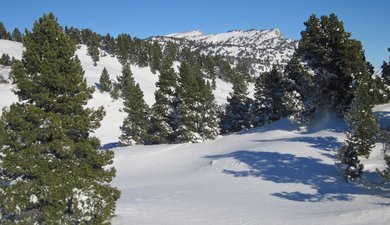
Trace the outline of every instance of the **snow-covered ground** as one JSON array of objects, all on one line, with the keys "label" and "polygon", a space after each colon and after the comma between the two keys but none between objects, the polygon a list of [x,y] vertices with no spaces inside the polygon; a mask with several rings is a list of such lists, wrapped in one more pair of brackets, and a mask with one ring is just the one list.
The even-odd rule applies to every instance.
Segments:
[{"label": "snow-covered ground", "polygon": [[[117,204],[116,216],[113,220],[113,224],[118,225],[134,224],[139,225],[247,225],[270,224],[390,224],[390,195],[389,191],[344,182],[335,167],[336,153],[344,138],[345,123],[331,114],[324,113],[309,127],[298,127],[283,119],[272,124],[247,131],[219,137],[213,141],[196,144],[187,144],[144,146],[138,146],[114,149],[115,154],[114,165],[118,173],[112,184],[120,189],[122,194]],[[122,122],[124,115],[119,109],[123,106],[120,101],[112,101],[108,94],[96,91],[89,105],[95,107],[102,105],[106,108],[106,116],[102,123],[102,127],[94,134],[105,143],[115,142],[120,134],[119,126]],[[121,68],[116,59],[108,56],[100,59],[97,68],[93,66],[90,57],[86,55],[86,49],[83,45],[77,52],[84,68],[88,84],[93,85],[98,81],[102,68],[106,67],[112,78],[120,75]],[[158,75],[153,75],[148,68],[131,67],[135,78],[145,93],[145,100],[151,105],[154,101],[153,94]],[[370,158],[364,161],[367,177],[374,178],[376,168],[383,168],[383,154],[380,150],[382,144],[378,144]],[[0,55],[5,52],[18,58],[21,56],[22,46],[12,42],[0,40]],[[13,86],[1,84],[0,89],[0,107],[6,106],[17,100],[10,90]],[[383,126],[390,126],[390,103],[374,108]],[[215,94],[218,102],[222,104],[232,87],[218,80]],[[3,68],[0,72],[5,75],[9,74],[9,69]]]},{"label": "snow-covered ground", "polygon": [[[375,188],[368,189],[355,184],[344,183],[335,167],[336,152],[345,138],[343,131],[345,127],[343,121],[331,115],[324,115],[324,117],[308,128],[303,129],[290,124],[285,118],[270,125],[248,131],[220,137],[213,141],[197,144],[188,144],[149,146],[140,146],[115,149],[115,159],[114,164],[117,170],[117,176],[112,183],[122,191],[122,195],[117,204],[117,217],[113,220],[113,224],[133,224],[144,225],[148,224],[171,225],[189,224],[194,225],[239,225],[276,224],[386,224],[390,223],[389,193]],[[372,155],[372,159],[365,162],[369,170],[366,174],[371,175],[379,165],[383,163],[379,144]],[[390,105],[382,107],[387,111],[380,111],[390,113]]]}]

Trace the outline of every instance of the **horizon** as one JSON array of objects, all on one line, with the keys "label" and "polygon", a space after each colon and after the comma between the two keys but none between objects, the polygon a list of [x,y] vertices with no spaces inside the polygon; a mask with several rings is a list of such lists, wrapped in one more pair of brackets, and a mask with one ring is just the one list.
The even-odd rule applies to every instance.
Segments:
[{"label": "horizon", "polygon": [[346,0],[341,2],[336,0],[298,1],[294,2],[286,0],[266,1],[244,0],[239,3],[231,1],[216,0],[212,1],[200,0],[194,2],[183,0],[167,0],[162,2],[151,0],[134,0],[130,2],[123,0],[115,0],[108,2],[100,0],[90,1],[81,1],[70,0],[63,2],[58,0],[48,1],[29,1],[16,0],[3,3],[4,12],[0,15],[0,20],[10,33],[16,27],[23,32],[25,28],[31,30],[33,23],[44,14],[52,12],[58,19],[59,24],[64,27],[88,28],[102,35],[109,33],[114,37],[123,32],[135,37],[141,38],[200,30],[203,34],[215,34],[227,32],[233,30],[260,30],[279,29],[285,38],[296,40],[300,40],[300,33],[305,27],[303,23],[313,14],[320,16],[335,13],[344,24],[346,31],[351,33],[353,38],[361,41],[368,61],[372,63],[376,69],[379,69],[383,62],[389,60],[390,30],[386,29],[389,16],[387,11],[390,7],[390,1],[384,0],[379,0],[374,3],[362,0]]}]

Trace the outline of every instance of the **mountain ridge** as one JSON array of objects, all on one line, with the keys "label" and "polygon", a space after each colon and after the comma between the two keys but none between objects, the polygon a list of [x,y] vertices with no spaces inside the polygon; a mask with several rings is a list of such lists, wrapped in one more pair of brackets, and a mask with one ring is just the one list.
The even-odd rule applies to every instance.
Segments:
[{"label": "mountain ridge", "polygon": [[222,56],[228,59],[233,66],[240,61],[245,61],[249,66],[249,73],[253,76],[257,76],[261,73],[270,70],[274,64],[285,66],[289,60],[290,60],[298,45],[298,41],[291,39],[285,38],[277,27],[272,29],[257,30],[255,29],[245,30],[237,29],[215,34],[205,34],[199,30],[188,31],[150,37],[149,40],[157,41],[161,44],[165,44],[171,42],[178,44],[182,47],[187,47],[193,50],[199,50],[202,54],[215,56],[218,55]]}]

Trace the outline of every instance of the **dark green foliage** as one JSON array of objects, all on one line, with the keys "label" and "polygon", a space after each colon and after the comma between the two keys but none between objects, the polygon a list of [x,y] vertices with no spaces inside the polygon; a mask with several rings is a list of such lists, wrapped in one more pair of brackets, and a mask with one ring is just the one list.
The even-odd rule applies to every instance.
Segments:
[{"label": "dark green foliage", "polygon": [[112,85],[111,92],[110,90],[110,95],[113,100],[118,100],[120,96],[120,89],[121,89],[119,84],[115,82]]},{"label": "dark green foliage", "polygon": [[90,137],[89,133],[100,126],[100,121],[104,115],[103,108],[95,111],[85,107],[92,94],[93,89],[88,87],[85,81],[80,63],[74,56],[75,48],[71,43],[58,24],[53,14],[45,15],[35,22],[32,32],[27,34],[25,38],[25,48],[22,61],[13,63],[12,74],[16,85],[15,92],[19,98],[20,102],[14,104],[2,114],[0,128],[2,146],[0,150],[1,159],[0,182],[0,224],[109,224],[115,208],[115,203],[119,196],[119,191],[109,185],[116,172],[111,166],[114,152],[98,150],[100,143],[97,138]]},{"label": "dark green foliage", "polygon": [[340,164],[339,164],[345,179],[351,181],[352,181],[362,176],[363,166],[359,161],[358,156],[363,156],[368,158],[372,149],[375,145],[377,137],[379,133],[379,126],[376,117],[372,114],[373,102],[370,92],[370,87],[368,82],[370,75],[367,70],[366,79],[359,80],[359,84],[356,93],[354,101],[352,102],[350,110],[346,114],[345,118],[348,126],[347,138],[346,145],[341,148],[339,154]]},{"label": "dark green foliage", "polygon": [[110,78],[110,77],[106,68],[104,66],[104,70],[103,68],[99,81],[100,85],[100,91],[103,92],[110,92],[111,90],[112,84]]},{"label": "dark green foliage", "polygon": [[194,73],[186,62],[182,62],[180,69],[179,89],[178,93],[179,99],[179,105],[178,107],[180,119],[180,124],[177,131],[177,137],[176,142],[180,143],[187,142],[197,142],[214,139],[218,133],[218,123],[215,100],[210,84],[205,82],[201,74],[197,73]]},{"label": "dark green foliage", "polygon": [[[387,85],[390,85],[390,61],[388,62],[386,62],[384,61],[381,67],[382,69],[382,77]],[[390,53],[390,48],[388,50]]]},{"label": "dark green foliage", "polygon": [[95,66],[97,66],[97,61],[99,61],[99,57],[100,53],[99,49],[100,45],[100,41],[98,35],[96,35],[95,33],[90,36],[87,44],[88,46],[88,53],[93,61]]},{"label": "dark green foliage", "polygon": [[11,59],[9,55],[4,53],[3,53],[0,59],[0,65],[6,66],[10,66],[11,64]]},{"label": "dark green foliage", "polygon": [[166,46],[164,47],[163,52],[163,61],[170,63],[171,63],[176,59],[178,50],[178,46],[175,44],[171,42],[168,42]]},{"label": "dark green foliage", "polygon": [[359,41],[350,38],[351,34],[345,31],[343,23],[339,21],[335,13],[328,16],[322,16],[319,20],[314,14],[305,23],[306,29],[301,32],[302,39],[297,50],[298,55],[309,67],[315,74],[316,98],[317,105],[324,106],[329,106],[337,112],[343,114],[349,107],[353,99],[356,88],[355,80],[359,79],[359,76],[367,70],[367,65],[362,47]]},{"label": "dark green foliage", "polygon": [[[132,50],[134,51],[133,41],[131,37],[129,35],[125,34],[119,34],[116,40],[116,46],[115,51],[118,58],[119,62],[123,65],[127,64],[131,58],[131,54],[132,56],[134,52],[132,52]],[[131,60],[130,62],[134,63],[135,61],[136,60]]]},{"label": "dark green foliage", "polygon": [[73,27],[67,28],[69,27],[65,26],[65,34],[68,35],[73,44],[81,44],[82,42],[81,35],[81,31],[78,29]]},{"label": "dark green foliage", "polygon": [[116,47],[115,38],[113,37],[108,33],[102,39],[102,49],[108,53],[112,55],[116,54],[115,53]]},{"label": "dark green foliage", "polygon": [[121,127],[122,133],[120,137],[121,144],[125,145],[146,144],[148,139],[147,133],[148,129],[148,107],[145,102],[143,98],[143,93],[138,84],[135,83],[131,70],[129,65],[124,65],[122,71],[122,75],[119,80],[121,88],[121,92],[124,103],[124,107],[123,111],[127,113],[127,117],[125,118]]},{"label": "dark green foliage", "polygon": [[18,28],[15,28],[12,33],[11,38],[12,41],[21,42],[19,43],[23,42],[23,37],[21,33]]},{"label": "dark green foliage", "polygon": [[161,69],[161,65],[162,53],[161,49],[157,41],[154,41],[151,47],[150,65],[151,70],[155,75],[156,71]]},{"label": "dark green foliage", "polygon": [[274,66],[270,72],[266,72],[260,75],[256,80],[255,84],[255,88],[254,101],[252,111],[254,117],[252,122],[254,126],[260,126],[277,120],[286,116],[288,111],[284,105],[284,93],[287,89],[286,80],[281,72]]},{"label": "dark green foliage", "polygon": [[144,42],[141,40],[137,38],[135,38],[134,41],[134,48],[133,52],[134,56],[130,57],[134,59],[136,64],[141,67],[146,67],[150,64],[148,64],[149,59],[148,56],[149,48],[149,44],[148,42]]},{"label": "dark green foliage", "polygon": [[356,96],[352,104],[350,109],[346,115],[346,121],[348,125],[349,130],[347,134],[348,142],[352,142],[356,144],[357,151],[360,156],[368,157],[372,149],[375,144],[377,136],[379,132],[379,128],[378,123],[376,117],[372,114],[373,103],[369,85],[366,83],[360,83],[357,90]]},{"label": "dark green foliage", "polygon": [[387,128],[384,128],[381,130],[380,137],[383,141],[383,149],[382,149],[384,157],[386,168],[381,171],[379,171],[383,179],[383,184],[387,184],[390,183],[390,130],[387,126]]},{"label": "dark green foliage", "polygon": [[345,144],[340,148],[338,157],[341,163],[337,164],[337,165],[342,174],[343,178],[347,181],[354,181],[362,177],[364,167],[362,163],[360,162],[358,153],[356,150],[356,145],[353,143],[348,143],[346,144]]},{"label": "dark green foliage", "polygon": [[0,24],[0,39],[10,40],[8,39],[10,39],[9,34],[6,29],[3,23],[1,21]]},{"label": "dark green foliage", "polygon": [[149,138],[150,144],[156,144],[173,143],[175,139],[176,130],[178,126],[178,113],[177,106],[178,102],[177,89],[177,76],[174,71],[169,62],[164,62],[161,70],[160,71],[159,81],[156,84],[158,89],[155,93],[155,103],[152,108],[152,114],[150,120],[150,126],[149,130],[150,136]]},{"label": "dark green foliage", "polygon": [[313,118],[316,106],[315,101],[315,94],[314,77],[308,73],[302,65],[302,63],[296,55],[294,55],[287,65],[284,72],[286,76],[287,82],[287,90],[284,97],[284,103],[288,112],[289,116],[289,120],[293,122],[298,124],[305,125],[309,124]]},{"label": "dark green foliage", "polygon": [[220,122],[220,128],[222,134],[231,132],[235,132],[250,128],[251,126],[250,121],[251,123],[251,113],[250,115],[251,100],[248,96],[248,89],[245,75],[241,73],[237,73],[232,80],[233,86],[233,91],[227,99],[228,103],[226,107],[225,112]]}]

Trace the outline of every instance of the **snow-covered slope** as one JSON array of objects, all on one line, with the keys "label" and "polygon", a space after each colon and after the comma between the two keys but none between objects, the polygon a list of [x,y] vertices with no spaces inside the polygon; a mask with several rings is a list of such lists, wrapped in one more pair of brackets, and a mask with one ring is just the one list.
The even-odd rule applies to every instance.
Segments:
[{"label": "snow-covered slope", "polygon": [[162,36],[153,37],[150,39],[159,41],[161,43],[165,43],[169,41],[177,43],[183,46],[191,47],[195,49],[200,49],[202,53],[206,54],[227,56],[237,59],[243,59],[248,60],[252,63],[253,75],[258,75],[260,72],[269,71],[273,64],[278,64],[285,65],[292,56],[297,46],[298,42],[293,40],[284,38],[279,29],[272,29],[270,30],[235,30],[223,33],[205,35],[199,30],[187,32],[170,34]]},{"label": "snow-covered slope", "polygon": [[[122,195],[117,205],[117,216],[112,223],[118,225],[131,224],[144,225],[148,224],[171,225],[189,224],[194,225],[229,225],[288,224],[292,225],[319,224],[387,224],[390,220],[389,197],[384,191],[374,188],[368,189],[355,184],[346,183],[342,180],[334,164],[337,150],[345,138],[343,131],[345,127],[343,121],[326,113],[322,118],[310,127],[303,129],[290,124],[287,120],[281,120],[267,126],[243,132],[221,137],[213,141],[197,144],[164,145],[156,146],[140,146],[115,149],[115,159],[114,164],[117,170],[117,176],[112,183],[122,191]],[[383,160],[379,145],[372,154],[373,158],[365,162],[369,170],[366,174],[370,175]],[[390,110],[390,104],[380,110]]]},{"label": "snow-covered slope", "polygon": [[[105,106],[106,115],[102,122],[102,126],[97,130],[95,131],[95,135],[101,139],[102,144],[117,142],[121,132],[119,128],[123,121],[125,114],[120,109],[124,107],[121,101],[112,101],[108,93],[100,93],[99,91],[95,91],[93,97],[90,101],[88,106],[93,107]],[[116,80],[116,77],[121,75],[121,65],[116,57],[107,56],[101,57],[96,66],[94,66],[91,57],[87,55],[87,47],[82,44],[76,52],[84,69],[87,82],[90,86],[96,86],[99,80],[103,68],[106,67],[111,79]],[[137,66],[130,66],[135,79],[139,84],[144,93],[144,98],[147,104],[151,105],[155,102],[154,97],[154,93],[156,89],[155,83],[158,81],[158,74],[152,74],[149,67],[141,68]],[[21,60],[24,48],[21,43],[0,39],[0,56],[4,53]],[[0,108],[7,106],[16,101],[17,101],[17,97],[11,92],[12,85],[8,84],[0,84],[0,93],[1,95]],[[231,85],[217,78],[217,88],[214,92],[218,104],[224,104],[228,95],[231,90]],[[0,68],[0,73],[7,78],[11,68],[5,68]]]},{"label": "snow-covered slope", "polygon": [[[141,225],[180,225],[184,224],[199,225],[237,225],[282,224],[299,225],[316,224],[387,224],[390,220],[389,193],[375,188],[368,188],[343,182],[334,165],[337,150],[345,138],[343,121],[330,114],[324,113],[311,127],[296,127],[284,119],[269,125],[248,131],[220,137],[213,141],[196,144],[138,146],[114,149],[115,155],[114,165],[117,171],[117,175],[112,184],[120,189],[122,193],[117,205],[116,217],[112,220],[114,225],[136,224]],[[123,106],[120,101],[113,101],[108,94],[96,91],[88,105],[93,107],[104,106],[107,114],[102,123],[102,127],[94,134],[101,139],[103,144],[117,141],[120,132],[119,127],[124,116],[120,110]],[[98,82],[102,68],[106,67],[112,79],[120,75],[121,68],[116,59],[108,56],[101,58],[96,68],[87,53],[84,45],[77,52],[82,63],[89,86]],[[135,78],[145,93],[145,100],[151,105],[154,101],[153,94],[158,76],[152,74],[148,68],[131,67]],[[379,143],[369,159],[363,159],[368,177],[375,177],[374,170],[383,168],[383,154]],[[5,53],[20,59],[23,47],[17,43],[0,40],[0,54]],[[0,84],[0,107],[7,106],[18,99],[11,92],[12,84]],[[382,126],[390,126],[390,104],[375,107]],[[217,79],[216,98],[220,101],[226,101],[226,96],[232,87]],[[6,77],[9,73],[9,68],[1,68],[0,73]]]}]

